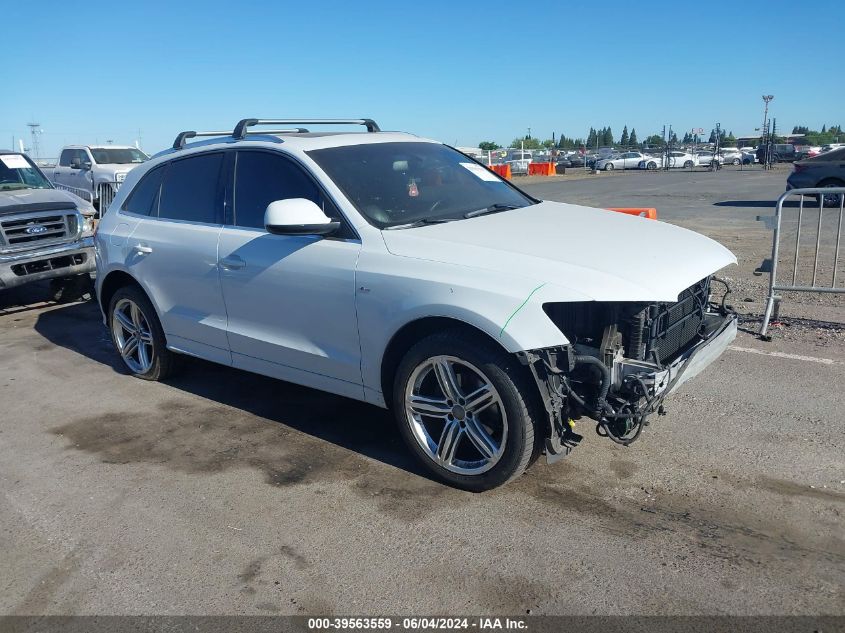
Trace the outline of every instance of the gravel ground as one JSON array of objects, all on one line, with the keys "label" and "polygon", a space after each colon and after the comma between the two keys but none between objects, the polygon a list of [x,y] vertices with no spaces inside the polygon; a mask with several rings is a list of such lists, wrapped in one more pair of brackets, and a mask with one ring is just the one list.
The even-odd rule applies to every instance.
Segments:
[{"label": "gravel ground", "polygon": [[[123,373],[92,303],[57,305],[42,302],[42,286],[0,294],[0,614],[527,614],[845,614],[845,548],[842,515],[845,504],[845,443],[842,432],[845,374],[842,300],[788,297],[773,341],[766,344],[745,331],[715,365],[670,398],[667,416],[655,419],[638,444],[624,449],[596,436],[588,424],[579,425],[586,439],[567,459],[550,467],[540,462],[513,484],[487,494],[465,494],[429,480],[410,459],[386,413],[369,406],[200,361],[188,361],[181,374],[166,384],[145,383]],[[753,216],[771,211],[786,174],[723,170],[718,173],[625,174],[525,184],[536,196],[602,206],[656,206],[663,219],[709,233],[737,252],[741,265],[726,271],[735,288],[730,300],[743,311],[749,332],[761,310],[766,278],[752,275],[766,253],[767,233]]]}]

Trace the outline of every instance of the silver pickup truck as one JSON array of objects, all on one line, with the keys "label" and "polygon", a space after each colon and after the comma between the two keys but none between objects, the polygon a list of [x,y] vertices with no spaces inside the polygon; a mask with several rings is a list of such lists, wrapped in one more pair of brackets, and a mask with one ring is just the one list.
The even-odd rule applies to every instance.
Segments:
[{"label": "silver pickup truck", "polygon": [[68,192],[57,190],[29,157],[18,152],[0,150],[0,291],[39,280],[53,280],[53,299],[67,298],[67,289],[72,288],[77,292],[90,285],[90,275],[95,269],[93,238],[95,210],[92,204]]},{"label": "silver pickup truck", "polygon": [[57,188],[67,190],[92,202],[101,214],[105,212],[128,173],[131,169],[148,159],[147,155],[135,147],[113,145],[99,146],[73,145],[62,148],[57,166],[51,168],[52,173],[51,180]]}]

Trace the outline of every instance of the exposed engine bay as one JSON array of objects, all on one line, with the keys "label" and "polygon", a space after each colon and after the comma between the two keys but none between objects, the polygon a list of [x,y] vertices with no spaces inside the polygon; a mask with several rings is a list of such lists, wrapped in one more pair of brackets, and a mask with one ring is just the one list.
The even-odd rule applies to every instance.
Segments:
[{"label": "exposed engine bay", "polygon": [[[725,281],[707,276],[682,292],[675,303],[593,302],[550,303],[544,305],[545,312],[569,340],[570,345],[519,353],[520,360],[530,367],[544,402],[550,425],[546,445],[547,460],[553,462],[567,454],[584,438],[573,431],[574,421],[586,417],[596,420],[596,433],[622,445],[629,445],[639,438],[652,413],[662,414],[664,398],[685,379],[692,366],[696,374],[724,349],[736,334],[736,314],[724,303],[729,291]],[[726,291],[718,305],[710,301],[711,280],[725,285]],[[718,353],[704,353],[718,339]]]}]

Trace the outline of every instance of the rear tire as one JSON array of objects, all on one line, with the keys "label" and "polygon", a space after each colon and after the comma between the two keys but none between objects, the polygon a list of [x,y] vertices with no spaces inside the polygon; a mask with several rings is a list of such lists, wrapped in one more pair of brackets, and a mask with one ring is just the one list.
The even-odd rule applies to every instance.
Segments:
[{"label": "rear tire", "polygon": [[657,164],[653,161],[649,161],[646,166],[647,169],[650,170],[656,170],[657,168]]},{"label": "rear tire", "polygon": [[741,160],[737,158],[735,158],[734,160],[733,158],[732,164],[735,166],[737,166],[741,164]]},{"label": "rear tire", "polygon": [[411,451],[434,476],[452,486],[475,492],[486,491],[504,484],[520,476],[539,452],[537,425],[541,419],[534,386],[516,358],[490,342],[452,330],[426,337],[408,351],[398,367],[393,387],[393,410],[400,432]]},{"label": "rear tire", "polygon": [[[821,196],[817,195],[816,198],[817,203],[822,203],[826,207],[837,207],[840,205],[842,194],[825,194]],[[834,178],[822,180],[817,186],[820,187],[845,187],[845,182]]]},{"label": "rear tire", "polygon": [[167,349],[165,336],[153,305],[143,291],[138,286],[124,286],[115,292],[109,304],[108,315],[108,324],[113,344],[128,370],[135,376],[144,380],[161,381],[171,375],[175,366],[175,354]]},{"label": "rear tire", "polygon": [[692,169],[694,165],[693,161],[689,160],[686,160],[684,164],[684,168],[691,169]]}]

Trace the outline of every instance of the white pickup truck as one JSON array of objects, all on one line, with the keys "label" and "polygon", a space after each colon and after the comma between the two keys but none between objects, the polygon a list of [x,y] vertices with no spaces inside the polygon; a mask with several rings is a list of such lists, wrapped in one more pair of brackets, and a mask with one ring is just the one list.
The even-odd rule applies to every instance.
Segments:
[{"label": "white pickup truck", "polygon": [[67,190],[93,203],[102,213],[107,208],[129,171],[134,167],[148,159],[147,155],[135,147],[114,145],[96,146],[72,145],[62,149],[58,163],[53,169],[51,180],[58,188]]}]

